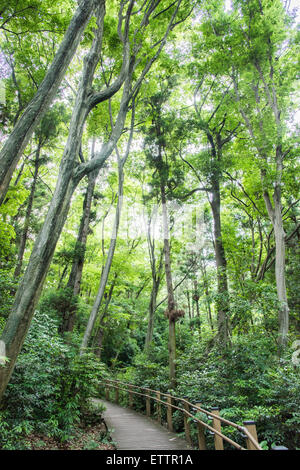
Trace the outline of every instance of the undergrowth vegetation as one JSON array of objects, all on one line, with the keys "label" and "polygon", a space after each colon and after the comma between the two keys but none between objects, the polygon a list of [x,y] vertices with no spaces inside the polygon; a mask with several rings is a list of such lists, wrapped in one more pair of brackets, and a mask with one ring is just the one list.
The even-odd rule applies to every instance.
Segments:
[{"label": "undergrowth vegetation", "polygon": [[17,364],[7,390],[0,412],[0,449],[23,449],[27,437],[32,434],[39,434],[52,437],[61,442],[68,440],[76,427],[93,406],[90,401],[90,397],[97,396],[99,384],[105,372],[105,367],[91,352],[79,356],[74,344],[64,342],[58,331],[58,325],[56,319],[45,313],[36,312]]}]

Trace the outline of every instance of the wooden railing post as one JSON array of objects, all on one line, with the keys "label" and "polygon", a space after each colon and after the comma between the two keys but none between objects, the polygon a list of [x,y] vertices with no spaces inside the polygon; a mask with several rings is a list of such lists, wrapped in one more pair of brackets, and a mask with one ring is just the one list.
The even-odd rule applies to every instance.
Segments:
[{"label": "wooden railing post", "polygon": [[129,385],[129,407],[132,408],[133,408],[133,398],[132,387],[133,386]]},{"label": "wooden railing post", "polygon": [[117,383],[115,390],[115,401],[118,405],[119,401],[119,388]]},{"label": "wooden railing post", "polygon": [[[198,446],[200,450],[206,450],[206,446],[205,431],[205,427],[199,422],[197,422],[197,430]],[[201,407],[201,403],[197,402],[196,405],[196,406]]]},{"label": "wooden railing post", "polygon": [[172,411],[172,398],[169,394],[167,397],[167,419],[168,427],[169,431],[173,432],[173,428]]},{"label": "wooden railing post", "polygon": [[[192,444],[190,428],[189,416],[185,413],[184,414],[184,425],[186,441],[191,445]],[[184,402],[183,405],[184,409],[189,413],[190,409],[190,407],[188,403]]]},{"label": "wooden railing post", "polygon": [[[146,397],[146,414],[149,418],[151,415],[151,403],[150,398],[151,397],[147,396]],[[149,389],[146,389],[146,391],[147,395],[149,395]]]},{"label": "wooden railing post", "polygon": [[[159,424],[161,424],[162,418],[161,407],[161,403],[158,401],[157,402],[157,420]],[[161,394],[158,390],[158,392],[156,392],[156,396],[158,400],[162,400],[161,399]]]},{"label": "wooden railing post", "polygon": [[[248,431],[257,442],[258,442],[258,438],[256,429],[256,425],[255,421],[244,421],[243,423],[246,428]],[[248,451],[249,450],[257,450],[256,448],[249,438],[246,438],[246,443]]]},{"label": "wooden railing post", "polygon": [[[215,450],[224,450],[223,440],[221,436],[220,436],[215,433],[214,438],[215,446]],[[215,418],[213,418],[212,425],[213,428],[219,432],[221,432],[221,422],[219,419]],[[211,409],[211,412],[215,415],[219,416],[220,415],[219,408],[217,407],[215,407]]]}]

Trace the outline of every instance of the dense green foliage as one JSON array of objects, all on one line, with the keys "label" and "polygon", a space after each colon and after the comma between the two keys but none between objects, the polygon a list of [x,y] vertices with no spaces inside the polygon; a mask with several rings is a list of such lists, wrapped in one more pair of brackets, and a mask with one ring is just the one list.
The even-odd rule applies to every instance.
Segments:
[{"label": "dense green foliage", "polygon": [[13,376],[8,388],[4,406],[0,413],[1,432],[0,447],[4,449],[24,448],[24,438],[32,432],[53,436],[62,441],[70,437],[75,424],[79,422],[84,410],[88,408],[90,397],[97,395],[100,379],[105,372],[104,367],[91,353],[79,357],[74,346],[64,344],[58,332],[57,321],[45,313],[36,312],[29,332]]}]

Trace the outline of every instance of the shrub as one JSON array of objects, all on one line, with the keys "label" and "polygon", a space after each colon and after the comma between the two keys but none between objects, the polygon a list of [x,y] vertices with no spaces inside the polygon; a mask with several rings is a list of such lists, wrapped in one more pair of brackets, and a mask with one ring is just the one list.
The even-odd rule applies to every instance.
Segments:
[{"label": "shrub", "polygon": [[89,398],[95,394],[105,367],[90,353],[80,356],[72,346],[64,344],[58,333],[57,321],[45,313],[36,312],[21,353],[19,357],[5,396],[5,411],[1,411],[0,420],[0,448],[17,448],[18,444],[15,439],[33,432],[40,432],[59,439],[63,441],[69,438],[75,424],[79,422],[83,409],[89,407]]}]

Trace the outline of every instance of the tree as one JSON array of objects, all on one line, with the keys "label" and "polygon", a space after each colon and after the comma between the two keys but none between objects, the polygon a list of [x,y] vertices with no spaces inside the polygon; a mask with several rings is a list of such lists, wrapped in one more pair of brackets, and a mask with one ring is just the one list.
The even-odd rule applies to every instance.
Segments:
[{"label": "tree", "polygon": [[[281,347],[285,347],[287,343],[289,324],[289,311],[286,288],[285,269],[285,234],[283,221],[282,192],[282,187],[284,175],[284,161],[291,151],[287,137],[284,120],[291,104],[287,99],[288,91],[292,89],[293,66],[290,61],[290,52],[283,47],[283,41],[288,40],[287,29],[287,19],[280,1],[276,1],[271,4],[262,0],[248,0],[241,8],[240,26],[235,31],[235,37],[239,42],[244,52],[239,61],[232,65],[232,80],[234,84],[236,102],[259,160],[262,192],[267,212],[273,227],[275,240],[275,272],[277,292],[279,304],[279,329],[278,342]],[[249,108],[245,103],[245,93],[248,101],[250,95],[252,100]],[[244,78],[247,73],[247,86]],[[256,117],[251,114],[255,111]]]},{"label": "tree", "polygon": [[[0,369],[0,397],[2,398],[27,331],[37,302],[58,240],[67,216],[73,194],[81,179],[92,171],[101,168],[115,147],[124,127],[126,117],[130,102],[136,95],[144,78],[159,55],[164,46],[170,31],[177,22],[183,21],[186,16],[186,12],[182,13],[183,18],[178,20],[177,15],[182,0],[180,0],[165,10],[161,10],[158,15],[164,15],[165,19],[162,29],[158,31],[153,42],[153,46],[144,57],[143,52],[143,37],[148,27],[152,27],[154,32],[153,18],[157,18],[156,11],[161,2],[153,2],[147,7],[143,4],[141,8],[142,15],[131,37],[130,21],[136,19],[133,0],[131,0],[124,13],[125,5],[121,4],[119,9],[117,29],[117,38],[122,47],[122,64],[115,80],[110,86],[96,92],[92,88],[94,73],[101,56],[105,9],[102,3],[98,5],[96,11],[97,27],[91,48],[84,61],[82,76],[78,89],[71,120],[68,138],[62,159],[56,187],[43,227],[35,243],[27,268],[17,292],[14,305],[3,332],[1,340],[5,344],[6,354],[9,359],[8,364]],[[97,157],[78,165],[76,160],[80,150],[81,139],[85,122],[90,112],[94,107],[110,98],[119,91],[123,84],[123,89],[117,117],[109,139],[103,145]]]},{"label": "tree", "polygon": [[176,322],[180,317],[184,316],[184,311],[177,308],[174,293],[174,289],[172,277],[171,256],[169,229],[170,224],[167,205],[167,197],[172,199],[172,189],[170,192],[170,187],[177,187],[179,181],[174,181],[175,174],[171,181],[168,159],[166,153],[166,136],[168,132],[167,123],[163,116],[162,108],[170,92],[168,80],[166,80],[167,84],[162,83],[158,92],[149,99],[149,104],[151,108],[152,124],[147,131],[147,136],[145,139],[145,150],[151,166],[154,170],[153,177],[153,191],[160,200],[162,209],[162,220],[164,255],[164,263],[167,292],[167,308],[164,315],[168,318],[169,326],[169,371],[170,387],[174,389],[176,386],[176,368],[175,364],[176,358]]}]

